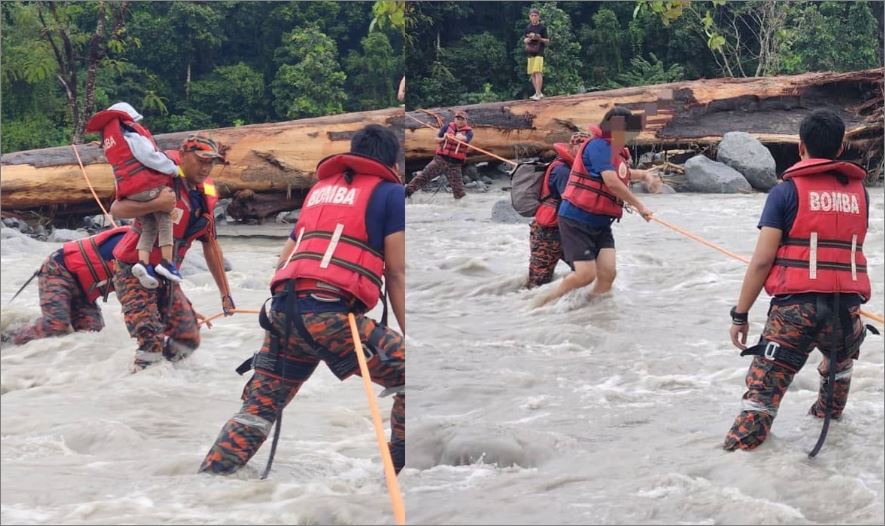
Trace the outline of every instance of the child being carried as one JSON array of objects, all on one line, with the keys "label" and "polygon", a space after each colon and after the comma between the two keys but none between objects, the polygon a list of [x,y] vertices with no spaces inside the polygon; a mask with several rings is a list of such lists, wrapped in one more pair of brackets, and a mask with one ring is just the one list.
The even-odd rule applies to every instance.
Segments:
[{"label": "child being carried", "polygon": [[[101,132],[103,152],[114,170],[116,198],[145,202],[150,201],[158,197],[163,187],[171,186],[173,178],[179,173],[178,166],[158,148],[150,132],[138,123],[143,118],[129,103],[119,102],[94,115],[87,124],[86,132]],[[156,212],[138,218],[141,230],[137,247],[139,262],[132,267],[132,272],[145,288],[153,289],[159,286],[158,275],[177,283],[183,281],[173,260],[173,226],[171,214]],[[155,267],[149,263],[149,256],[156,240],[161,251],[162,261]]]}]

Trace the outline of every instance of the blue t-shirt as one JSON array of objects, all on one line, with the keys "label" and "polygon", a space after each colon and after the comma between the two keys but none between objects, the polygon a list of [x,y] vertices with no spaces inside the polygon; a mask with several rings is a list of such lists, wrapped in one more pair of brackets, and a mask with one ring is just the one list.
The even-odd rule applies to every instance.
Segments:
[{"label": "blue t-shirt", "polygon": [[[798,209],[798,193],[794,182],[789,179],[776,185],[769,191],[757,228],[768,227],[780,229],[785,237],[792,228]],[[864,193],[867,204],[867,223],[869,220],[869,195],[865,187]]]},{"label": "blue t-shirt", "polygon": [[110,237],[103,242],[99,247],[99,252],[102,258],[106,261],[110,261],[114,259],[113,252],[115,248],[118,243],[122,238],[126,232],[121,232]]},{"label": "blue t-shirt", "polygon": [[[789,179],[776,185],[769,192],[757,228],[769,227],[778,229],[782,231],[782,238],[786,238],[793,226],[798,210],[798,193],[794,182]],[[772,298],[772,304],[779,304],[797,302],[814,301],[817,293],[806,293],[804,294],[795,294],[783,295]],[[845,305],[858,305],[862,303],[861,295],[850,295],[845,298]],[[867,206],[867,223],[869,220],[869,193],[864,189]]]},{"label": "blue t-shirt", "polygon": [[[376,187],[369,201],[366,217],[366,224],[369,246],[384,255],[384,239],[389,235],[405,230],[405,186],[388,181],[384,181]],[[295,241],[298,235],[294,227],[289,237]]]},{"label": "blue t-shirt", "polygon": [[550,176],[548,183],[548,190],[556,199],[560,199],[565,190],[571,169],[567,164],[561,164],[554,169]]},{"label": "blue t-shirt", "polygon": [[[591,178],[602,180],[601,172],[608,170],[615,171],[612,161],[612,152],[611,147],[607,141],[600,139],[593,139],[585,146],[582,157],[584,164]],[[611,217],[587,212],[563,198],[558,215],[587,225],[592,228],[602,228],[610,226],[615,219]]]}]

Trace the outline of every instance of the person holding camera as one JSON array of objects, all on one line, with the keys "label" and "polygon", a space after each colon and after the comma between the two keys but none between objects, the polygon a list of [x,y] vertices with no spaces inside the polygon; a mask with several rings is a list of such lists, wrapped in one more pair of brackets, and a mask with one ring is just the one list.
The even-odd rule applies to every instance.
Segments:
[{"label": "person holding camera", "polygon": [[546,26],[540,22],[540,11],[536,8],[531,8],[529,12],[530,23],[526,27],[523,40],[527,57],[527,71],[536,92],[530,98],[533,100],[539,100],[544,97],[542,91],[543,79],[544,51],[545,47],[549,42]]}]

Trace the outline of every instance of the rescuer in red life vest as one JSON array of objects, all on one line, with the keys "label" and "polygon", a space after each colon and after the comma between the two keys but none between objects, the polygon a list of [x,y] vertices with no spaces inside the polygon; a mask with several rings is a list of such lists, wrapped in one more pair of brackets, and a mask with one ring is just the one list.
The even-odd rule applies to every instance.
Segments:
[{"label": "rescuer in red life vest", "polygon": [[10,331],[2,336],[3,341],[10,340],[18,346],[36,339],[67,334],[72,331],[101,331],[104,326],[101,310],[96,301],[100,296],[106,301],[108,295],[113,289],[112,276],[115,263],[112,252],[129,228],[125,226],[107,230],[90,237],[64,243],[62,247],[47,258],[37,272],[40,304],[42,316],[33,323]]},{"label": "rescuer in red life vest", "polygon": [[554,146],[557,156],[548,166],[544,174],[540,192],[540,202],[530,226],[530,257],[529,274],[526,287],[531,288],[540,286],[552,281],[556,267],[563,254],[558,225],[558,212],[562,193],[565,189],[576,153],[581,144],[593,136],[589,132],[576,132],[571,136],[569,144],[555,142]]},{"label": "rescuer in red life vest", "polygon": [[[86,125],[86,132],[101,132],[104,153],[114,172],[116,198],[142,202],[147,202],[157,198],[162,188],[172,185],[172,178],[178,174],[178,166],[158,148],[150,131],[139,123],[143,118],[129,103],[116,103],[107,109],[92,116]],[[147,214],[138,218],[141,225],[141,230],[137,247],[139,260],[132,268],[132,272],[145,288],[156,288],[159,284],[158,276],[180,284],[182,279],[173,259],[173,223],[169,214],[160,212]],[[149,261],[149,255],[156,239],[163,258],[153,266]]]},{"label": "rescuer in red life vest", "polygon": [[399,471],[405,462],[405,353],[403,335],[386,325],[386,304],[380,323],[364,315],[382,300],[382,283],[401,331],[405,332],[405,191],[395,170],[400,154],[399,142],[393,132],[379,125],[370,125],[353,135],[350,153],[334,155],[319,162],[316,172],[318,181],[306,196],[299,219],[281,253],[276,272],[271,281],[272,299],[270,314],[263,310],[259,322],[267,330],[262,348],[236,370],[241,374],[253,368],[255,372],[244,390],[242,408],[224,426],[203,462],[199,471],[224,474],[235,472],[249,461],[266,439],[286,404],[294,397],[322,360],[341,381],[359,372],[347,313],[354,312],[372,380],[394,394],[391,422],[392,431],[389,446],[395,469]]},{"label": "rescuer in red life vest", "polygon": [[[868,195],[863,185],[865,170],[851,163],[836,160],[841,153],[845,126],[841,118],[830,110],[818,110],[807,116],[800,125],[800,161],[784,173],[782,182],[770,190],[758,226],[760,232],[754,253],[745,275],[737,304],[732,310],[731,342],[754,358],[746,377],[747,390],[743,396],[742,408],[725,440],[724,449],[754,449],[765,440],[788,387],[815,347],[825,355],[818,368],[821,378],[819,396],[808,412],[817,417],[826,417],[828,391],[832,387],[831,417],[839,418],[846,405],[853,363],[857,359],[865,331],[859,315],[860,305],[870,300],[871,288],[862,248],[868,225]],[[759,344],[747,350],[748,314],[763,287],[772,298],[767,320]]]},{"label": "rescuer in red life vest", "polygon": [[[233,314],[235,309],[223,265],[223,255],[216,237],[213,211],[218,198],[214,184],[208,177],[214,162],[224,162],[224,157],[215,141],[200,135],[192,135],[185,140],[178,151],[166,151],[167,155],[178,164],[180,176],[174,179],[172,188],[164,188],[157,198],[146,202],[118,199],[112,203],[111,212],[115,217],[134,218],[157,212],[171,214],[173,222],[173,239],[176,249],[173,255],[174,264],[180,266],[193,241],[201,241],[208,268],[218,287],[225,316]],[[131,270],[139,261],[138,246],[141,223],[136,221],[114,250],[117,266],[113,279],[128,331],[138,342],[133,370],[136,372],[162,360],[177,361],[189,356],[199,345],[200,339],[198,322],[202,317],[195,312],[180,286],[167,282],[154,289],[144,288]],[[160,250],[155,243],[149,255],[149,263],[156,266],[162,258]]]},{"label": "rescuer in red life vest", "polygon": [[452,189],[453,196],[456,200],[466,196],[462,175],[462,169],[468,153],[468,147],[463,143],[470,143],[473,138],[473,130],[467,122],[467,113],[463,110],[455,110],[453,122],[447,123],[440,127],[437,138],[438,145],[434,158],[406,187],[405,194],[407,198],[425,186],[431,180],[438,176],[445,176]]},{"label": "rescuer in red life vest", "polygon": [[600,134],[583,143],[576,154],[558,212],[558,221],[564,259],[573,265],[574,271],[563,278],[552,292],[541,298],[538,306],[551,302],[571,291],[592,284],[591,297],[607,293],[611,288],[616,275],[616,255],[612,223],[621,218],[625,203],[631,205],[648,222],[653,214],[629,189],[631,180],[649,180],[650,170],[631,169],[629,152],[624,146],[641,132],[641,118],[623,106],[615,106],[606,113],[598,127],[590,127]]}]

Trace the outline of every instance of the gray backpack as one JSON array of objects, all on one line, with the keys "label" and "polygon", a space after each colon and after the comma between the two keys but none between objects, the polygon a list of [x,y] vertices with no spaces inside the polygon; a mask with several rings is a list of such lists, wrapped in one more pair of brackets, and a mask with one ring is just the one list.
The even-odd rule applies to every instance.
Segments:
[{"label": "gray backpack", "polygon": [[511,175],[511,200],[512,206],[517,213],[524,217],[533,217],[537,209],[540,205],[540,196],[547,163],[520,163]]}]

